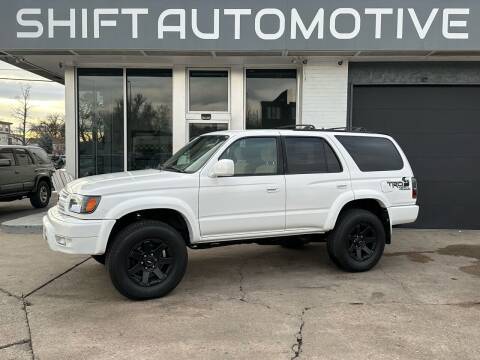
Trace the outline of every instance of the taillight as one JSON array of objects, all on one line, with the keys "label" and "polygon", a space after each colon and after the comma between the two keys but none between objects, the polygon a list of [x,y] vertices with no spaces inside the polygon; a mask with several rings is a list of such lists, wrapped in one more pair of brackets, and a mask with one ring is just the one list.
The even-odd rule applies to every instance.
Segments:
[{"label": "taillight", "polygon": [[417,195],[418,189],[416,177],[415,179],[413,176],[412,181],[412,197],[413,199],[417,199]]}]

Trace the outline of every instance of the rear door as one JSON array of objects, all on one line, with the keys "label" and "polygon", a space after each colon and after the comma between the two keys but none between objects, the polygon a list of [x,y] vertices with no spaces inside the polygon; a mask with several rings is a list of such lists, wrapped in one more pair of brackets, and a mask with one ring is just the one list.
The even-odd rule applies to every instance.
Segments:
[{"label": "rear door", "polygon": [[284,136],[283,141],[285,150],[286,166],[286,230],[303,229],[309,231],[323,230],[329,213],[336,199],[344,193],[351,191],[350,179],[346,166],[338,156],[327,139],[319,136]]},{"label": "rear door", "polygon": [[26,149],[17,148],[14,150],[17,163],[16,169],[20,182],[22,183],[23,191],[31,191],[35,184],[35,179],[36,175],[35,170],[35,166],[32,158],[30,154]]},{"label": "rear door", "polygon": [[0,195],[4,196],[22,191],[23,187],[22,183],[19,179],[19,177],[16,173],[16,166],[15,159],[12,148],[4,148],[0,150],[0,159],[5,159],[10,160],[12,166],[0,166]]}]

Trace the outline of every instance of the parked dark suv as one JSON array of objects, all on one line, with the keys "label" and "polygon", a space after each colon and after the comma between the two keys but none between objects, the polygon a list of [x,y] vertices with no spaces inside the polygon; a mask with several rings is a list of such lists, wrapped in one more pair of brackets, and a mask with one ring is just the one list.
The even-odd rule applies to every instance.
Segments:
[{"label": "parked dark suv", "polygon": [[54,166],[44,150],[38,147],[30,146],[26,146],[0,145],[0,201],[10,201],[29,197],[32,205],[36,208],[43,208],[47,206],[50,200],[52,188],[51,176],[55,170]]}]

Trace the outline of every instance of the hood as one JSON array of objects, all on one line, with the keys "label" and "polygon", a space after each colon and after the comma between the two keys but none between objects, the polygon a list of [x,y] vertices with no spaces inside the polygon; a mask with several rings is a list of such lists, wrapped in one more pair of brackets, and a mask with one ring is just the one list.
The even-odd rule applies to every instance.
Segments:
[{"label": "hood", "polygon": [[78,179],[67,184],[65,188],[67,192],[83,195],[104,195],[122,192],[133,192],[148,189],[155,189],[167,187],[175,187],[175,185],[181,179],[192,176],[192,174],[187,174],[150,169],[151,170],[143,170],[97,175]]}]

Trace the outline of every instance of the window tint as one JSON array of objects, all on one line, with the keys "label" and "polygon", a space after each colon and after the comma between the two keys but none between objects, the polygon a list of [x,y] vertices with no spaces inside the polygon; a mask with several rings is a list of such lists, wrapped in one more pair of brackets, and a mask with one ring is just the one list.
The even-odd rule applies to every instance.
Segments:
[{"label": "window tint", "polygon": [[360,170],[365,172],[372,171],[386,171],[401,170],[404,164],[402,158],[394,145],[389,139],[376,137],[356,136],[335,136],[350,154],[356,163]]},{"label": "window tint", "polygon": [[50,164],[51,162],[44,150],[40,149],[32,149],[30,150],[34,158],[36,163],[41,164]]},{"label": "window tint", "polygon": [[13,166],[15,165],[15,161],[13,153],[10,149],[0,149],[0,159],[7,159],[11,161],[11,165]]},{"label": "window tint", "polygon": [[342,167],[337,157],[327,142],[321,138],[305,137],[286,137],[285,140],[287,163],[287,174],[330,173],[342,172]]},{"label": "window tint", "polygon": [[25,149],[15,149],[16,157],[17,157],[18,165],[22,166],[23,165],[29,165],[33,164],[33,161],[28,153]]},{"label": "window tint", "polygon": [[230,159],[234,161],[235,169],[235,176],[271,175],[275,175],[278,173],[277,138],[267,138],[256,137],[252,138],[247,138],[238,140],[227,149],[219,159]]}]

